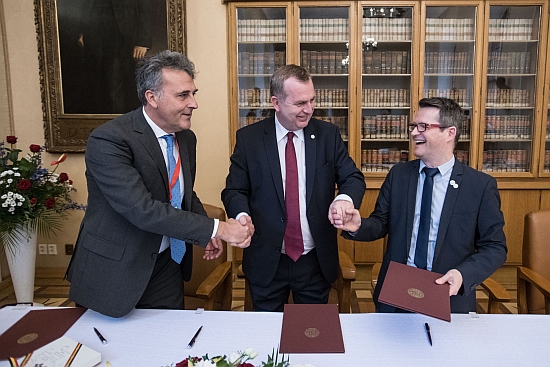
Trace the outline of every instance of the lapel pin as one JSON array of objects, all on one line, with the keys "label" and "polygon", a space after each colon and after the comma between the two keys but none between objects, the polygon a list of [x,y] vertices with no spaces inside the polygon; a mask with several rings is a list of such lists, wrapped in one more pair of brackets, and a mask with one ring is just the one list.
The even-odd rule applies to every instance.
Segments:
[{"label": "lapel pin", "polygon": [[315,139],[315,135],[312,134],[310,137],[311,139]]},{"label": "lapel pin", "polygon": [[455,180],[450,180],[450,185],[453,186],[456,184]]},{"label": "lapel pin", "polygon": [[458,188],[458,184],[455,183],[453,186],[454,189],[457,189]]}]

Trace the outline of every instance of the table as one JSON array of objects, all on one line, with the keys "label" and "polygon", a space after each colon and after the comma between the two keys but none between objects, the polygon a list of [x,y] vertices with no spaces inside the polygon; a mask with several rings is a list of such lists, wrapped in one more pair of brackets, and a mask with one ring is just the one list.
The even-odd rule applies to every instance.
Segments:
[{"label": "table", "polygon": [[[316,367],[333,366],[485,366],[550,366],[550,315],[473,315],[453,314],[450,323],[417,314],[340,314],[346,354],[290,354],[290,364],[312,364]],[[113,367],[160,367],[181,361],[188,356],[221,355],[252,347],[260,354],[253,362],[259,366],[279,343],[283,313],[155,310],[134,310],[124,318],[114,319],[89,310],[67,331],[66,335],[102,353],[101,367],[109,360]],[[0,333],[4,332],[31,308],[6,307],[0,310]],[[203,329],[194,347],[190,350],[186,349],[187,344],[202,324]],[[429,345],[424,328],[424,322],[430,323],[433,345]],[[104,346],[93,331],[93,327],[97,328],[109,342]],[[9,367],[8,361],[0,361],[0,367]]]}]

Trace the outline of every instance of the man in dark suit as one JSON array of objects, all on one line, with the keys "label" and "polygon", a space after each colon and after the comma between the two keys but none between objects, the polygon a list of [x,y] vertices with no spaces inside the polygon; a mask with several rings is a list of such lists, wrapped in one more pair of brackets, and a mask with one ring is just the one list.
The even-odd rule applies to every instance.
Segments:
[{"label": "man in dark suit", "polygon": [[[333,218],[335,226],[349,232],[343,232],[344,237],[360,241],[372,241],[388,235],[388,242],[374,295],[375,304],[378,312],[400,312],[394,307],[377,302],[390,260],[444,274],[435,282],[439,284],[450,283],[451,309],[452,313],[464,313],[476,311],[476,287],[487,278],[505,262],[507,252],[506,239],[503,231],[504,219],[500,207],[500,198],[495,178],[475,170],[455,159],[453,152],[460,135],[463,119],[463,111],[456,102],[445,98],[423,98],[419,103],[420,108],[410,129],[414,145],[414,153],[419,159],[394,166],[390,171],[381,188],[374,211],[368,218],[361,219],[359,211],[350,209],[343,218],[336,212]],[[433,183],[430,198],[432,203],[426,206],[426,231],[422,230],[422,218],[424,183],[431,170],[423,168],[433,168]],[[427,244],[424,249],[421,243]]]},{"label": "man in dark suit", "polygon": [[[221,240],[243,247],[249,244],[253,229],[251,225],[245,226],[231,219],[223,223],[208,217],[193,188],[196,169],[196,137],[190,129],[193,110],[197,108],[194,64],[180,53],[164,51],[155,56],[144,60],[137,72],[137,88],[143,107],[115,119],[95,129],[89,137],[86,152],[86,174],[88,190],[88,207],[80,229],[74,254],[68,269],[68,278],[71,283],[69,298],[76,303],[109,316],[118,317],[124,316],[134,308],[160,308],[183,309],[183,281],[190,279],[193,245],[206,246],[208,258],[218,257],[222,250]],[[174,254],[177,247],[180,255]]]},{"label": "man in dark suit", "polygon": [[[338,129],[335,125],[311,118],[315,103],[315,92],[310,75],[304,68],[294,65],[287,65],[277,70],[271,78],[271,100],[275,110],[275,115],[238,131],[230,168],[221,198],[230,217],[254,223],[255,231],[251,245],[243,253],[243,271],[247,279],[255,311],[282,311],[291,290],[294,303],[327,303],[331,284],[338,276],[338,251],[336,229],[330,225],[329,214],[333,210],[338,213],[360,206],[365,189],[364,177],[349,156]],[[335,199],[335,184],[340,192]]]}]

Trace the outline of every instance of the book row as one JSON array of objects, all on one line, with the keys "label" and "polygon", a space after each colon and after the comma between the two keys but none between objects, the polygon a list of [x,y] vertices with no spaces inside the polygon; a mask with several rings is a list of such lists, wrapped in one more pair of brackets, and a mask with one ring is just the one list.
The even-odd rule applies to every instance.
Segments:
[{"label": "book row", "polygon": [[488,107],[530,107],[529,97],[530,95],[529,90],[515,89],[493,89],[487,90],[486,105]]},{"label": "book row", "polygon": [[387,172],[396,164],[408,161],[409,154],[408,150],[401,150],[393,148],[384,148],[380,149],[361,149],[361,171],[366,172]]},{"label": "book row", "polygon": [[318,41],[347,41],[349,38],[349,20],[346,18],[329,18],[317,19],[303,18],[299,20],[299,38],[301,42]]},{"label": "book row", "polygon": [[334,124],[339,127],[340,132],[342,139],[346,141],[349,137],[348,122],[348,117],[346,116],[336,116],[318,115],[314,115],[313,117],[319,120],[320,120]]},{"label": "book row", "polygon": [[237,42],[286,42],[286,19],[237,19]]},{"label": "book row", "polygon": [[426,52],[425,54],[424,73],[473,73],[473,61],[470,52]]},{"label": "book row", "polygon": [[428,18],[426,20],[426,41],[435,40],[474,40],[474,19],[450,19]]},{"label": "book row", "polygon": [[410,107],[410,89],[379,89],[362,89],[362,107]]},{"label": "book row", "polygon": [[395,40],[408,41],[412,39],[412,18],[362,18],[362,39],[364,43],[370,39],[378,41],[383,40]]},{"label": "book row", "polygon": [[263,88],[253,88],[251,89],[239,89],[239,107],[272,107],[270,95],[270,90]]},{"label": "book row", "polygon": [[363,74],[411,74],[410,51],[370,51],[363,51],[363,61],[362,70]]},{"label": "book row", "polygon": [[286,51],[260,52],[248,52],[244,51],[238,53],[238,74],[272,74],[277,69],[286,64]]},{"label": "book row", "polygon": [[527,139],[531,139],[531,128],[532,116],[522,115],[509,115],[505,116],[497,115],[487,115],[485,118],[485,126],[484,139],[510,139],[514,138]]},{"label": "book row", "polygon": [[312,74],[346,74],[349,72],[348,67],[348,63],[343,61],[347,59],[347,52],[343,51],[326,51],[300,50],[301,65],[304,67]]},{"label": "book row", "polygon": [[362,139],[408,139],[408,135],[409,115],[401,115],[379,114],[381,115],[362,116],[361,133],[362,131]]},{"label": "book row", "polygon": [[459,89],[455,88],[449,89],[437,89],[432,88],[424,90],[424,96],[429,98],[434,97],[442,97],[452,99],[458,103],[463,108],[472,106],[471,96],[468,90],[464,89]]},{"label": "book row", "polygon": [[549,140],[550,138],[550,114],[547,119],[546,126],[546,139]]},{"label": "book row", "polygon": [[349,105],[348,94],[348,89],[331,89],[319,88],[315,90],[315,103],[317,107],[346,107]]},{"label": "book row", "polygon": [[531,40],[533,29],[533,19],[489,19],[489,41],[516,40]]},{"label": "book row", "polygon": [[482,171],[487,172],[528,172],[528,163],[529,163],[527,150],[511,150],[502,149],[498,150],[487,150],[483,152],[483,162]]},{"label": "book row", "polygon": [[519,52],[507,52],[493,51],[489,53],[487,74],[521,74],[530,73],[531,57],[531,52],[527,51]]},{"label": "book row", "polygon": [[544,172],[550,172],[550,150],[545,150],[544,159]]}]

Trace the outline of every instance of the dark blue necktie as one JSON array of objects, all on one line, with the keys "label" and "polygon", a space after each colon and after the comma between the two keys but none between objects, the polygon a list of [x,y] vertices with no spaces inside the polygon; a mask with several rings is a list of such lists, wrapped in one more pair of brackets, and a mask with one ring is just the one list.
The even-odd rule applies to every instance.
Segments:
[{"label": "dark blue necktie", "polygon": [[[169,134],[161,137],[167,142],[167,152],[169,176],[169,182],[173,182],[172,181],[176,167],[176,161],[173,154],[174,136]],[[180,265],[186,250],[186,245],[184,241],[174,238],[170,238],[171,258]],[[180,209],[182,201],[179,178],[175,180],[174,186],[171,187],[171,203],[173,207]]]},{"label": "dark blue necktie", "polygon": [[420,214],[420,219],[416,244],[415,257],[415,264],[418,268],[425,269],[427,268],[427,255],[430,229],[431,209],[433,186],[433,177],[439,172],[438,168],[432,168],[424,167],[423,170],[425,177],[422,194]]}]

